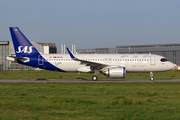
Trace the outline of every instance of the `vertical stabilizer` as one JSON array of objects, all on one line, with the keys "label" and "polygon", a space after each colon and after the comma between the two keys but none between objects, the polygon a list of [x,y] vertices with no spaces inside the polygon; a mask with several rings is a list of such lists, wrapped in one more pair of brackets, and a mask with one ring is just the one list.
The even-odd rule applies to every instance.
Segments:
[{"label": "vertical stabilizer", "polygon": [[19,29],[18,27],[10,27],[10,29],[9,27],[12,39],[14,46],[15,53],[17,57],[26,57],[31,56],[40,55],[36,48],[30,43],[30,42],[23,34]]}]

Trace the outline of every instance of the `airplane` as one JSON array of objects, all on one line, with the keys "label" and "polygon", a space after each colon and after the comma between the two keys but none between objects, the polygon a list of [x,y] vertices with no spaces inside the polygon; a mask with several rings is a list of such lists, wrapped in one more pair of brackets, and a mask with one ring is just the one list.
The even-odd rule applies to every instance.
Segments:
[{"label": "airplane", "polygon": [[150,72],[150,81],[154,81],[153,72],[159,72],[171,70],[174,68],[174,64],[166,59],[165,57],[159,55],[151,54],[72,54],[72,52],[67,47],[68,54],[44,54],[39,52],[24,35],[20,30],[18,27],[9,27],[15,51],[16,56],[9,56],[8,55],[7,60],[13,61],[17,61],[20,64],[26,65],[39,68],[53,71],[66,72],[78,72],[95,73],[92,77],[93,82],[98,80],[97,74],[101,73],[111,78],[125,78],[126,73],[131,72]]}]

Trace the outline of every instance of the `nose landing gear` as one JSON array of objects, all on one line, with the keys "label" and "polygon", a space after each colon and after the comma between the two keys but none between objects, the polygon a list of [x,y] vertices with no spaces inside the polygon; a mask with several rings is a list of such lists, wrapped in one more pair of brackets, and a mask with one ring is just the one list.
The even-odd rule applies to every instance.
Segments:
[{"label": "nose landing gear", "polygon": [[154,80],[153,76],[153,72],[150,72],[150,80],[153,81]]}]

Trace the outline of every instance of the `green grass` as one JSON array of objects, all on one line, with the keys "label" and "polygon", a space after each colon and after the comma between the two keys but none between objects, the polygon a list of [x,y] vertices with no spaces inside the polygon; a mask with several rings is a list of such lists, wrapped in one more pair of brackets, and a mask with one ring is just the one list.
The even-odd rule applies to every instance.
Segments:
[{"label": "green grass", "polygon": [[[61,72],[57,72],[44,70],[42,71],[0,71],[0,79],[91,79],[94,74],[92,73],[81,73],[79,74],[75,72],[73,73]],[[180,77],[180,71],[176,70],[170,70],[172,71],[162,72],[155,72],[154,74],[154,78],[157,79],[179,79]],[[149,79],[149,73],[126,73],[126,75],[125,79]],[[107,76],[100,74],[97,75],[99,79],[111,79],[113,78],[108,78]]]},{"label": "green grass", "polygon": [[148,83],[52,83],[46,82],[44,83],[0,83],[0,119],[11,120],[27,119],[36,120],[54,120],[58,119],[65,120],[78,120],[82,119],[91,120],[93,119],[98,120],[111,120],[109,119],[118,120],[141,120],[148,119],[146,120],[158,119],[165,120],[176,119],[180,119],[180,83],[169,82],[167,83],[160,83],[156,82]]}]

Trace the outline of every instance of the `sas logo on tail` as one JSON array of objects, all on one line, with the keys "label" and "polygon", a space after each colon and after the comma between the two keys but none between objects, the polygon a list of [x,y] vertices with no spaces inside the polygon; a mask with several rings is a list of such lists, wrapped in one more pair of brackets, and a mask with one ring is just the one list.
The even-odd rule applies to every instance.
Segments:
[{"label": "sas logo on tail", "polygon": [[29,46],[29,49],[28,46],[25,46],[23,49],[23,46],[19,46],[18,49],[19,50],[15,52],[18,53],[31,53],[32,51],[32,47],[34,46]]}]

